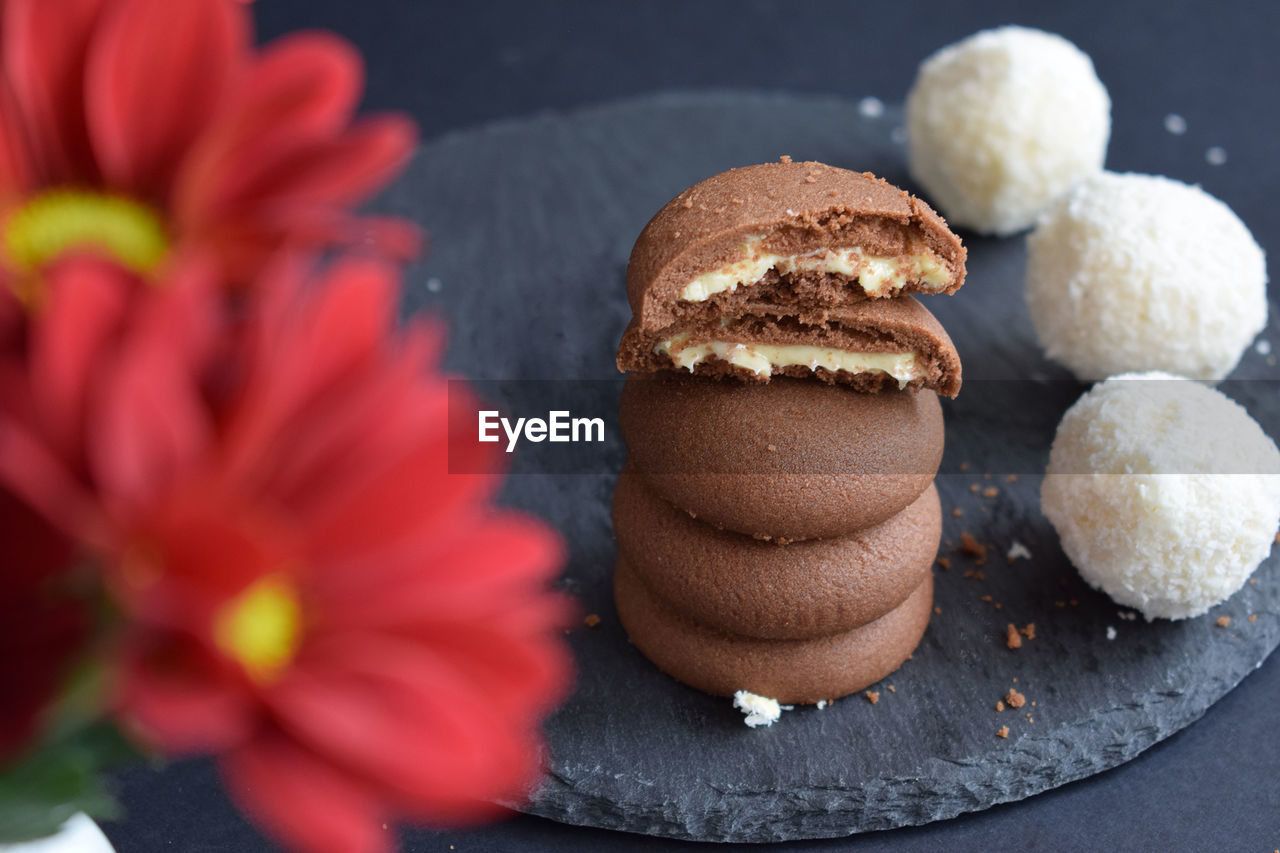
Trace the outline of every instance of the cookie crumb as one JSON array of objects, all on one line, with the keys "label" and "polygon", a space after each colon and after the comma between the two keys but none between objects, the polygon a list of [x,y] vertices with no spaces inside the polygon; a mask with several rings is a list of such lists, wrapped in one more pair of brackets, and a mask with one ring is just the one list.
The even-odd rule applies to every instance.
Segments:
[{"label": "cookie crumb", "polygon": [[691,209],[693,206],[693,202],[691,197],[685,199],[682,206],[686,209]]},{"label": "cookie crumb", "polygon": [[993,595],[988,594],[981,596],[980,600],[986,603],[991,603],[993,600]]},{"label": "cookie crumb", "polygon": [[1256,614],[1252,614],[1248,617],[1248,621],[1252,623],[1252,622],[1256,622],[1257,618],[1257,614],[1255,613]]},{"label": "cookie crumb", "polygon": [[1026,718],[1029,723],[1034,723],[1034,718],[1030,713],[1026,713]]},{"label": "cookie crumb", "polygon": [[792,159],[790,155],[785,154],[780,156],[779,162],[784,164],[788,164],[792,162]]},{"label": "cookie crumb", "polygon": [[970,484],[969,491],[975,494],[979,492],[980,488],[979,484],[975,483]]},{"label": "cookie crumb", "polygon": [[1007,475],[1005,479],[1005,483],[1014,483],[1018,481],[1018,476],[1016,473],[1012,473]]},{"label": "cookie crumb", "polygon": [[1218,627],[1227,628],[1231,623],[1231,617],[1227,616],[1223,616],[1217,619],[1216,623]]},{"label": "cookie crumb", "polygon": [[951,569],[951,561],[946,556],[940,556],[936,559],[938,564],[943,570],[948,571]]},{"label": "cookie crumb", "polygon": [[1008,623],[1006,630],[1006,642],[1007,648],[1013,650],[1021,647],[1023,640],[1016,627],[1013,623]]},{"label": "cookie crumb", "polygon": [[896,693],[896,690],[893,684],[888,684],[886,686],[890,693]]},{"label": "cookie crumb", "polygon": [[956,507],[951,512],[952,516],[957,518],[961,517],[965,514],[962,508]]},{"label": "cookie crumb", "polygon": [[1036,639],[1036,626],[1034,622],[1026,624],[1024,627],[1019,629],[1019,631],[1026,639],[1031,640]]},{"label": "cookie crumb", "polygon": [[1006,724],[996,731],[997,736],[1003,739],[1007,739],[1009,735],[1010,731],[1009,727]]},{"label": "cookie crumb", "polygon": [[1026,702],[1025,696],[1016,690],[1011,688],[1006,695],[1004,700],[1009,707],[1016,709],[1021,708]]},{"label": "cookie crumb", "polygon": [[995,708],[997,712],[1002,712],[1006,709],[1003,700],[998,700],[996,704]]},{"label": "cookie crumb", "polygon": [[988,486],[982,490],[982,496],[986,498],[993,498],[999,495],[999,489],[994,486]]},{"label": "cookie crumb", "polygon": [[961,539],[960,550],[973,558],[976,565],[982,565],[986,562],[987,552],[986,546],[979,542],[970,534],[966,531],[961,533]]},{"label": "cookie crumb", "polygon": [[586,616],[583,621],[586,626],[590,628],[595,628],[600,624],[601,618],[598,614],[592,613]]},{"label": "cookie crumb", "polygon": [[873,705],[878,703],[881,694],[877,691],[866,690],[864,694],[869,703]]},{"label": "cookie crumb", "polygon": [[959,466],[959,470],[963,472],[970,470],[970,463],[967,461],[962,461]]},{"label": "cookie crumb", "polygon": [[936,606],[932,609],[935,615],[940,615],[942,611],[940,607]]}]

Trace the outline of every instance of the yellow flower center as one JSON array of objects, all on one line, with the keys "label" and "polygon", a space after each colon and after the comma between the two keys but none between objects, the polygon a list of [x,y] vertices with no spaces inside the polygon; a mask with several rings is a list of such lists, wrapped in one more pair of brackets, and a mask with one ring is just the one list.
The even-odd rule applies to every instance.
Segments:
[{"label": "yellow flower center", "polygon": [[59,187],[36,195],[11,212],[0,227],[0,243],[7,264],[21,272],[32,273],[71,249],[96,249],[135,273],[144,274],[151,272],[165,256],[169,245],[161,217],[150,207],[122,196]]},{"label": "yellow flower center", "polygon": [[296,589],[289,580],[279,575],[270,575],[257,580],[224,606],[215,617],[214,639],[219,648],[239,662],[253,679],[262,683],[272,682],[294,657],[300,642],[301,626],[301,609]]}]

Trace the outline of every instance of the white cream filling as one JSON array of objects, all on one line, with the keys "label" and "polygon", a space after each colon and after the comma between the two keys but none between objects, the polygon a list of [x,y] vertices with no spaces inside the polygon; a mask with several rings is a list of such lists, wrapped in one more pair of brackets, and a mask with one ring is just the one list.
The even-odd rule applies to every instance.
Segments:
[{"label": "white cream filling", "polygon": [[798,272],[815,272],[836,274],[857,279],[864,290],[874,296],[886,290],[893,292],[900,290],[910,281],[917,281],[927,290],[940,290],[950,282],[950,274],[944,263],[932,254],[915,254],[902,257],[885,257],[866,254],[859,248],[818,249],[808,253],[786,256],[761,251],[762,237],[753,237],[741,247],[742,259],[696,277],[681,290],[680,300],[692,302],[703,301],[716,294],[755,284],[772,268],[783,274]]},{"label": "white cream filling", "polygon": [[689,338],[686,333],[656,344],[654,351],[669,357],[676,366],[692,372],[698,363],[710,358],[716,358],[759,375],[770,375],[774,369],[800,365],[815,371],[819,368],[856,374],[882,372],[897,380],[901,389],[920,376],[917,354],[913,352],[859,352],[799,344],[788,345],[754,344],[720,341],[692,344],[683,343]]}]

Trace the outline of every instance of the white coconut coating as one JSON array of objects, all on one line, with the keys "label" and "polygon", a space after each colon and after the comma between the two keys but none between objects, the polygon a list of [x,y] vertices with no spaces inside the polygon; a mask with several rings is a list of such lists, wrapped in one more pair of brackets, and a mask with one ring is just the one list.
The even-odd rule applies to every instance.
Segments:
[{"label": "white coconut coating", "polygon": [[1110,99],[1088,56],[1063,37],[1034,29],[1010,26],[980,32],[936,52],[923,62],[906,100],[909,171],[950,223],[1004,236],[1029,227],[1046,204],[1076,181],[1102,167],[1110,132]]},{"label": "white coconut coating", "polygon": [[1095,386],[1067,411],[1058,427],[1041,493],[1042,510],[1060,536],[1063,549],[1084,579],[1120,604],[1140,610],[1148,618],[1180,619],[1198,615],[1237,592],[1271,549],[1280,516],[1280,452],[1247,411],[1221,393],[1199,383],[1156,372],[1118,376]]},{"label": "white coconut coating", "polygon": [[1213,382],[1228,375],[1267,320],[1265,256],[1246,227],[1228,206],[1199,188],[1158,176],[1101,172],[1080,182],[1048,208],[1027,240],[1026,298],[1037,335],[1047,354],[1087,382],[1130,371],[1159,370]]}]

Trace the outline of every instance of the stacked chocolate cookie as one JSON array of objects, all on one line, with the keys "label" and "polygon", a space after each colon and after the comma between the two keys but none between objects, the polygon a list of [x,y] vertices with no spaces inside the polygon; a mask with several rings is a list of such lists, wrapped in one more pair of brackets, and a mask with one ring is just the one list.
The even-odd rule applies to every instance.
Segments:
[{"label": "stacked chocolate cookie", "polygon": [[953,292],[963,283],[965,250],[930,207],[869,174],[785,161],[738,169],[705,180],[674,198],[647,224],[630,256],[627,287],[634,316],[619,346],[618,367],[630,374],[621,400],[621,427],[631,455],[614,494],[614,521],[619,550],[614,586],[618,613],[634,644],[660,668],[689,685],[723,696],[742,689],[794,703],[816,702],[859,690],[891,673],[911,653],[925,630],[932,607],[932,566],[940,535],[942,515],[933,481],[943,452],[943,422],[937,394],[954,396],[960,388],[960,363],[950,338],[911,292]]}]

